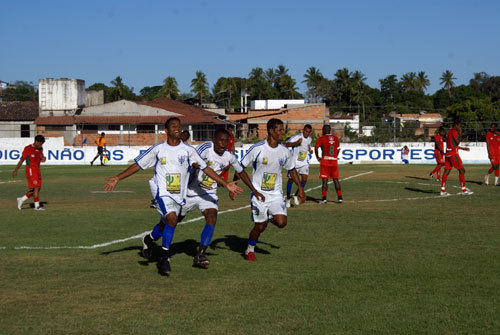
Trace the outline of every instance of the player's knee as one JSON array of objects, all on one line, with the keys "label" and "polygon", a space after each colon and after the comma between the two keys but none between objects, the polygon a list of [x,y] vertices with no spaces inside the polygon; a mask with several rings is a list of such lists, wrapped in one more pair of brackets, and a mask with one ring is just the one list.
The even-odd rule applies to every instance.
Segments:
[{"label": "player's knee", "polygon": [[268,224],[266,223],[268,222],[265,222],[261,223],[256,223],[255,225],[255,229],[260,233],[262,233],[266,229]]},{"label": "player's knee", "polygon": [[279,228],[283,228],[287,225],[287,221],[286,218],[284,219],[279,218],[281,219],[276,219],[274,220],[274,224]]}]

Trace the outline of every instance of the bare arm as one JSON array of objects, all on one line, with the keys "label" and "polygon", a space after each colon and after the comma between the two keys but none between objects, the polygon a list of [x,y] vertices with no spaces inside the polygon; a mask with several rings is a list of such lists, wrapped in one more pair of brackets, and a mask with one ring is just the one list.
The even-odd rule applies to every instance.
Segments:
[{"label": "bare arm", "polygon": [[242,171],[242,172],[238,174],[238,176],[249,188],[252,192],[257,198],[259,200],[263,202],[265,201],[265,199],[264,195],[263,195],[255,189],[251,181],[249,176],[245,170]]},{"label": "bare arm", "polygon": [[14,179],[17,175],[17,172],[18,170],[22,165],[24,161],[22,158],[21,158],[15,168],[12,174],[12,176]]},{"label": "bare arm", "polygon": [[320,160],[321,162],[321,158],[319,156],[319,152],[318,147],[315,147],[315,155],[319,163]]},{"label": "bare arm", "polygon": [[232,192],[236,194],[240,194],[244,191],[240,187],[236,185],[236,182],[227,183],[224,179],[217,174],[214,170],[207,166],[203,171],[206,175],[214,180],[221,185],[222,185],[227,188],[230,192]]},{"label": "bare arm", "polygon": [[131,165],[125,170],[116,176],[108,178],[106,178],[107,182],[103,187],[103,189],[109,192],[113,191],[115,187],[119,181],[130,176],[134,174],[140,170],[140,167],[136,164],[138,163],[134,163]]},{"label": "bare arm", "polygon": [[299,138],[297,141],[293,142],[288,142],[284,144],[288,147],[295,147],[300,145],[302,141],[302,138]]}]

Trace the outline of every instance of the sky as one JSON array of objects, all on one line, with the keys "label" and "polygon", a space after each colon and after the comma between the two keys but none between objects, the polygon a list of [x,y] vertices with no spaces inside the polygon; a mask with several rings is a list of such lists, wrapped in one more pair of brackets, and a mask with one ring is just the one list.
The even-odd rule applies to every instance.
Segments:
[{"label": "sky", "polygon": [[0,7],[0,80],[11,83],[20,80],[36,83],[43,78],[75,78],[85,80],[87,87],[95,83],[109,84],[118,75],[136,94],[145,86],[161,85],[166,76],[175,76],[181,92],[189,92],[191,81],[198,70],[204,71],[212,88],[219,77],[247,77],[253,67],[265,69],[285,64],[303,94],[306,89],[303,76],[309,67],[314,66],[330,80],[338,69],[346,67],[351,71],[359,70],[367,77],[366,84],[379,88],[378,80],[392,74],[402,77],[403,73],[425,71],[432,83],[426,92],[431,94],[440,88],[441,73],[448,69],[454,73],[456,85],[467,84],[477,71],[500,76],[500,1],[425,0],[329,1],[262,0],[244,1],[233,0],[135,1],[122,0],[78,1],[4,1]]}]

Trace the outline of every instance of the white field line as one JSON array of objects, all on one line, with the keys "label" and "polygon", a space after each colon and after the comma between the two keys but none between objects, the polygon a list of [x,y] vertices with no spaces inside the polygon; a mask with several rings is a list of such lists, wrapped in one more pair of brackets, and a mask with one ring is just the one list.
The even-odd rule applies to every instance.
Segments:
[{"label": "white field line", "polygon": [[119,191],[114,191],[110,192],[106,191],[91,191],[91,193],[98,194],[103,194],[120,193],[135,193],[134,191],[128,190],[117,190]]},{"label": "white field line", "polygon": [[12,180],[10,181],[0,181],[0,184],[5,184],[14,183],[21,182],[18,180]]}]

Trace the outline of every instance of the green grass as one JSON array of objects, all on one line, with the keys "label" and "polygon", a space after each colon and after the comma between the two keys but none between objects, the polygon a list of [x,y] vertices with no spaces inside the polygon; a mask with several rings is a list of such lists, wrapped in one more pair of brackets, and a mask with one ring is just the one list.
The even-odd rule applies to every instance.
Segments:
[{"label": "green grass", "polygon": [[[466,166],[468,185],[475,195],[438,198],[439,183],[425,179],[431,166],[341,165],[341,178],[372,171],[368,174],[342,182],[345,204],[318,205],[312,200],[321,198],[320,188],[308,192],[310,201],[288,211],[288,226],[282,230],[270,225],[256,248],[258,261],[254,263],[244,261],[242,256],[252,224],[249,209],[221,214],[209,252],[211,263],[209,270],[191,268],[192,259],[204,222],[198,221],[179,225],[174,238],[171,277],[158,276],[156,262],[147,262],[138,255],[141,243],[136,239],[95,249],[26,250],[15,247],[89,246],[132,236],[150,230],[159,218],[149,207],[150,196],[147,181],[153,172],[141,172],[120,183],[117,190],[134,192],[113,194],[91,193],[101,190],[105,177],[115,174],[125,167],[44,166],[41,201],[46,201],[46,212],[35,212],[26,205],[21,212],[16,209],[16,200],[27,188],[22,174],[11,184],[12,166],[0,166],[0,295],[0,334],[354,334],[358,333],[403,334],[500,334],[500,258],[499,187],[480,185],[487,166]],[[220,189],[220,210],[246,206],[249,200],[249,191],[245,187],[245,193],[233,202]],[[448,182],[450,194],[459,192],[457,171],[453,171]],[[312,168],[307,188],[320,185],[317,168]],[[334,188],[330,185],[329,200],[336,199]],[[191,213],[187,219],[198,217],[200,213]]]}]

